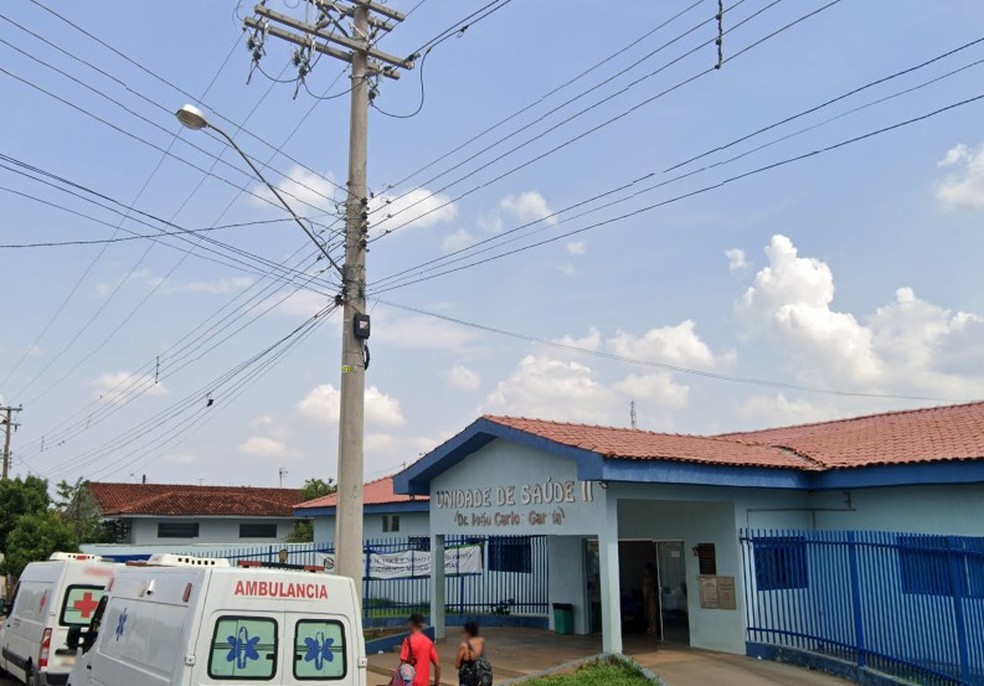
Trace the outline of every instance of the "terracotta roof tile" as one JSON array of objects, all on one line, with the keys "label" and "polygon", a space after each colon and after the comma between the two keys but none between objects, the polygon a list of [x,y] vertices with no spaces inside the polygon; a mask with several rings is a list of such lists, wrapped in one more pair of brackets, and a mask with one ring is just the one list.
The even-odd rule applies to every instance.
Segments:
[{"label": "terracotta roof tile", "polygon": [[784,447],[810,457],[829,468],[850,468],[881,465],[984,459],[984,401],[964,404],[887,413],[819,423],[721,435],[718,439],[739,441],[747,445],[767,445]]},{"label": "terracotta roof tile", "polygon": [[167,484],[149,484],[89,482],[89,490],[104,516],[127,515],[270,517],[293,517],[293,504],[301,497],[300,489],[206,486]]},{"label": "terracotta roof tile", "polygon": [[[365,505],[380,505],[415,501],[419,502],[428,500],[427,496],[419,496],[399,495],[394,493],[393,474],[364,484],[363,497]],[[295,505],[295,510],[335,507],[337,503],[337,494],[332,494],[320,498],[308,501]]]},{"label": "terracotta roof tile", "polygon": [[598,453],[612,459],[649,460],[664,460],[721,465],[815,470],[823,468],[807,457],[801,456],[792,451],[767,445],[749,444],[713,437],[648,432],[634,429],[593,426],[514,417],[485,416],[490,421],[550,440],[560,444]]}]

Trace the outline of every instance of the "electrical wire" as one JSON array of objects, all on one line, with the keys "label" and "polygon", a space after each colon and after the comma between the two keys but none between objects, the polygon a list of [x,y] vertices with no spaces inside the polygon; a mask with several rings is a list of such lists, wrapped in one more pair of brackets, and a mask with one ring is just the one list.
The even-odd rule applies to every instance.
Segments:
[{"label": "electrical wire", "polygon": [[948,105],[918,116],[830,145],[815,149],[809,152],[790,157],[756,168],[689,192],[683,193],[647,206],[533,243],[460,266],[385,287],[371,292],[375,297],[394,289],[418,283],[490,262],[531,249],[559,241],[584,232],[619,222],[683,200],[695,197],[720,188],[740,180],[839,149],[900,128],[911,125],[984,99],[984,93]]},{"label": "electrical wire", "polygon": [[[781,142],[785,141],[857,112],[921,89],[981,64],[983,60],[977,60],[917,85],[878,99],[834,116],[811,126],[778,138],[735,156],[675,177],[648,187],[621,199],[611,202],[562,220],[552,222],[550,227],[562,224],[620,203],[644,193],[720,166],[726,165]],[[504,238],[537,224],[548,222],[569,211],[633,187],[646,180],[658,175],[654,171],[551,213],[545,216],[502,232],[471,245],[387,276],[377,281],[375,285],[379,286],[412,272],[420,273],[423,268],[440,263],[452,263],[461,261],[466,258],[453,258],[466,253],[473,254],[487,252],[488,248],[479,250],[481,246],[492,243],[505,244],[514,240],[503,241]],[[937,62],[940,57],[950,56],[979,42],[974,41],[957,49],[946,52],[936,58],[925,61],[913,68],[908,68],[851,90],[849,93],[860,93],[873,84],[885,83],[891,79]],[[838,96],[827,101],[822,105],[810,108],[804,112],[815,112],[845,98]],[[798,118],[805,113],[784,117],[781,122],[788,122]],[[769,124],[758,131],[767,131],[776,128],[776,124]],[[735,142],[747,140],[756,134],[740,136]],[[732,143],[720,146],[722,150],[732,147]]]},{"label": "electrical wire", "polygon": [[421,58],[418,70],[419,75],[420,93],[419,103],[415,110],[408,114],[396,114],[385,111],[376,104],[374,100],[371,102],[371,106],[380,113],[388,117],[396,119],[409,119],[419,115],[424,106],[426,97],[424,75],[424,69],[427,57],[430,55],[432,48],[428,48]]},{"label": "electrical wire", "polygon": [[445,153],[413,171],[391,185],[391,187],[400,187],[417,175],[450,157],[491,132],[537,106],[552,96],[597,70],[605,64],[618,57],[694,9],[705,0],[696,0],[692,4],[675,14],[610,55],[550,90],[536,100],[517,110]]},{"label": "electrical wire", "polygon": [[475,24],[481,21],[500,9],[509,4],[512,0],[493,0],[454,24],[410,53],[414,55],[422,54],[424,50],[434,47],[454,36],[462,34]]},{"label": "electrical wire", "polygon": [[630,357],[591,348],[587,348],[555,340],[547,339],[477,323],[411,306],[404,305],[381,299],[379,304],[466,327],[543,346],[589,355],[617,362],[660,369],[666,371],[721,381],[845,397],[945,402],[947,403],[966,402],[966,399],[955,399],[921,396],[840,390],[750,377],[723,374],[656,361]]},{"label": "electrical wire", "polygon": [[[240,122],[230,119],[203,101],[204,96],[196,97],[176,84],[150,69],[143,64],[92,33],[83,27],[37,0],[29,0],[35,5],[94,41],[149,76],[173,89],[180,94],[198,104],[206,107],[217,117],[241,130],[252,139],[272,149],[289,161],[314,174],[339,190],[345,192],[345,188],[305,165],[282,150],[275,148],[263,137],[255,134],[242,127]],[[231,52],[223,64],[223,68],[231,56]],[[233,48],[238,47],[238,37]]]},{"label": "electrical wire", "polygon": [[[536,156],[428,210],[410,220],[386,229],[369,241],[373,242],[393,233],[413,222],[436,212],[545,158],[618,121],[687,85],[707,75],[718,71],[715,66],[710,66],[644,100]],[[709,39],[674,58],[653,71],[637,79],[620,90],[601,99],[571,115],[562,121],[514,146],[505,152],[460,177],[449,182],[432,194],[437,195],[453,187],[542,138],[620,95],[631,92],[638,84],[661,73],[670,67],[714,43],[716,39]],[[775,0],[729,28],[724,34],[731,33],[783,1]],[[387,217],[391,219],[422,203],[427,198],[420,198]],[[769,36],[775,36],[799,22],[794,22]],[[445,174],[444,172],[421,184],[425,186]],[[509,135],[485,148],[488,150],[514,134]],[[833,0],[820,10],[836,5],[842,0]],[[699,26],[691,29],[677,37],[673,42],[695,30]],[[741,0],[729,9],[737,8]],[[463,162],[452,168],[462,167]]]}]

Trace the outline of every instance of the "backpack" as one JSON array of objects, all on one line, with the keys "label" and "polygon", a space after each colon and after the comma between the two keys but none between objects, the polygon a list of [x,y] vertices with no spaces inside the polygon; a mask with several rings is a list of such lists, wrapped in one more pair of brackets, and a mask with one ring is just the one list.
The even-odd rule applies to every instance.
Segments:
[{"label": "backpack", "polygon": [[401,663],[394,673],[390,681],[389,686],[411,686],[414,680],[416,672],[416,659],[413,653],[412,643],[407,637],[408,659],[408,663]]},{"label": "backpack", "polygon": [[[483,653],[474,660],[466,663],[463,666],[465,686],[493,686],[493,671],[490,663]],[[468,642],[468,650],[472,651],[471,644]]]}]

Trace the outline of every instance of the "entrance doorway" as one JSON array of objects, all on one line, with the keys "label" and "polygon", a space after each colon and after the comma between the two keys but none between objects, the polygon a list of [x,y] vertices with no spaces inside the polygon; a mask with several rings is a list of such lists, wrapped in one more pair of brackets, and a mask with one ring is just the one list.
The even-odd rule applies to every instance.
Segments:
[{"label": "entrance doorway", "polygon": [[689,644],[689,628],[687,603],[686,573],[683,541],[622,540],[619,544],[619,559],[622,623],[624,634],[652,635],[658,639],[683,644]]}]

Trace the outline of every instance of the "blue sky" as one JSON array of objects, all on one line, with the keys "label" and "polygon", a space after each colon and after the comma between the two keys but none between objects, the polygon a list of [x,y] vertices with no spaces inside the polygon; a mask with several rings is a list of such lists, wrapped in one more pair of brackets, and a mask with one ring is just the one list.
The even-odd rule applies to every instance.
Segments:
[{"label": "blue sky", "polygon": [[[421,454],[486,411],[627,426],[633,399],[642,429],[708,433],[980,398],[984,393],[984,299],[979,256],[984,245],[984,101],[973,102],[917,123],[616,221],[622,214],[981,95],[984,41],[681,168],[696,174],[602,209],[598,205],[674,177],[664,169],[838,96],[981,38],[984,8],[974,0],[838,2],[747,50],[742,50],[828,3],[802,0],[725,2],[724,67],[674,87],[715,65],[715,2],[667,1],[624,4],[616,17],[594,2],[511,2],[427,55],[422,112],[407,120],[369,114],[373,241],[368,258],[373,330],[367,402],[367,477],[380,476]],[[0,152],[185,228],[260,221],[207,234],[250,255],[229,257],[171,239],[0,251],[6,306],[0,333],[0,398],[23,406],[14,469],[50,477],[272,485],[284,466],[287,485],[335,474],[339,321],[331,316],[267,367],[241,364],[285,336],[326,304],[326,295],[269,279],[270,261],[321,270],[313,248],[228,148],[207,134],[182,131],[170,113],[191,96],[255,158],[301,213],[328,227],[346,171],[348,99],[315,100],[308,94],[345,93],[340,63],[322,59],[299,91],[251,70],[240,22],[249,5],[178,2],[165,14],[122,1],[56,8],[90,37],[28,0],[15,0],[0,23],[0,86],[5,106]],[[154,229],[1,167],[2,244],[101,239]],[[406,55],[486,2],[427,0],[378,47]],[[553,242],[421,282],[387,278],[488,239],[488,256],[546,239]],[[411,113],[420,103],[419,70],[381,84],[376,105],[391,113]],[[270,38],[261,65],[266,75],[293,78],[289,49]],[[653,173],[626,191],[566,213],[552,213]],[[460,320],[566,345],[550,347],[451,322]],[[442,160],[444,155],[521,109],[518,115]],[[84,212],[110,225],[94,222],[24,195]],[[304,4],[287,3],[279,9],[301,17]],[[439,314],[444,320],[400,309],[392,303]],[[562,234],[611,219],[601,226],[561,239]],[[636,42],[678,12],[681,17]],[[558,90],[608,56],[610,60]]]}]

